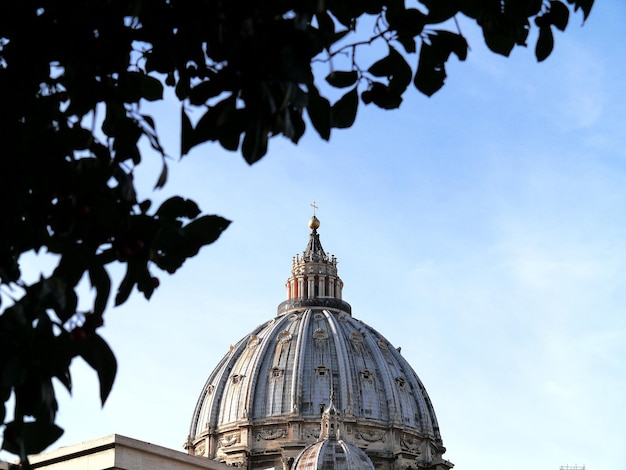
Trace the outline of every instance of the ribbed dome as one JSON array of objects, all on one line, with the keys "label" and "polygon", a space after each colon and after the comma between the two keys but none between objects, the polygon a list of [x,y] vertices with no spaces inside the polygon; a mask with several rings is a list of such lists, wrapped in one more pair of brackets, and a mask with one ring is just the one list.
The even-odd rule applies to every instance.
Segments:
[{"label": "ribbed dome", "polygon": [[189,452],[251,469],[272,467],[288,469],[291,461],[307,446],[315,443],[320,435],[320,419],[332,396],[334,405],[342,417],[344,433],[342,439],[365,449],[378,468],[395,469],[418,461],[442,470],[452,467],[440,457],[444,451],[433,407],[424,386],[403,356],[375,329],[352,317],[349,304],[340,299],[342,282],[337,275],[336,259],[323,252],[317,231],[313,227],[307,248],[302,256],[294,259],[291,278],[287,282],[288,300],[278,306],[278,316],[257,327],[233,346],[210,375],[201,393],[193,415],[187,447]]},{"label": "ribbed dome", "polygon": [[372,462],[364,451],[353,445],[342,440],[324,440],[308,447],[296,458],[292,466],[293,470],[374,470],[374,466]]},{"label": "ribbed dome", "polygon": [[411,367],[395,348],[378,332],[344,312],[318,308],[308,308],[275,318],[258,327],[235,345],[209,377],[195,412],[190,435],[196,435],[208,426],[218,428],[242,420],[256,422],[274,418],[290,417],[294,414],[311,419],[317,428],[321,413],[327,404],[330,393],[334,392],[336,406],[345,416],[377,421],[384,425],[394,424],[408,426],[423,435],[436,439],[440,438],[434,411],[424,387]]}]

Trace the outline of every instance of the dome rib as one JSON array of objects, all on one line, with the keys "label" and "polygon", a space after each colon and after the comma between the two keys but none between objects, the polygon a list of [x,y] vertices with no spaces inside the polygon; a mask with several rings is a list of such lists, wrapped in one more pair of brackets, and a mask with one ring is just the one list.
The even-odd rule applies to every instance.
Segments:
[{"label": "dome rib", "polygon": [[[264,327],[260,324],[256,329],[247,336],[241,340],[227,353],[222,358],[217,366],[209,376],[203,388],[194,410],[194,414],[190,428],[190,437],[192,438],[208,427],[215,427],[216,423],[216,417],[220,408],[219,403],[214,407],[216,396],[218,402],[221,401],[226,385],[222,378],[226,369],[232,369],[232,365],[239,357],[236,353],[238,346],[251,336],[256,335]],[[202,411],[208,409],[207,413]],[[209,399],[205,400],[208,395]]]},{"label": "dome rib", "polygon": [[304,320],[299,323],[296,354],[293,363],[294,385],[294,394],[292,394],[292,403],[296,405],[297,412],[301,412],[303,404],[302,402],[303,394],[303,375],[305,372],[305,356],[304,352],[310,337],[304,333],[309,330],[310,316],[305,314]]},{"label": "dome rib", "polygon": [[412,392],[423,398],[423,400],[419,400],[412,402],[417,405],[416,409],[416,413],[419,417],[419,422],[428,425],[425,431],[426,434],[433,437],[441,442],[441,438],[435,412],[428,394],[420,379],[403,356],[398,352],[394,350],[389,351],[395,356],[398,363],[402,365],[404,372],[404,376],[411,382]]},{"label": "dome rib", "polygon": [[[387,341],[374,330],[370,328],[366,328],[367,333],[364,338],[374,358],[385,393],[386,417],[393,423],[397,425],[395,401],[396,403],[395,389],[391,381],[391,375],[389,370],[389,366],[385,357],[379,346],[381,338],[388,345]],[[377,334],[378,338],[377,340],[373,333]]]},{"label": "dome rib", "polygon": [[[288,323],[285,318],[278,318],[266,324],[269,328],[264,338],[259,351],[259,356],[263,358],[269,357],[271,360],[256,361],[254,370],[255,375],[253,383],[251,385],[251,392],[250,396],[254,398],[250,412],[251,412],[250,419],[253,421],[261,417],[266,417],[284,414],[284,410],[282,406],[282,398],[284,395],[284,368],[282,376],[273,381],[275,386],[281,378],[279,387],[274,386],[271,394],[270,391],[270,376],[271,370],[275,367],[280,368],[280,363],[275,363],[276,351],[280,344],[279,337],[283,331],[288,331]],[[282,408],[275,412],[272,410],[277,402]],[[263,397],[271,398],[272,402],[268,403]]]},{"label": "dome rib", "polygon": [[352,400],[354,396],[353,383],[351,371],[354,372],[354,368],[350,367],[351,357],[346,342],[345,335],[340,334],[341,327],[337,318],[328,310],[323,311],[331,331],[337,353],[339,371],[339,376],[346,379],[340,385],[342,413],[345,413],[345,410],[353,408]]}]

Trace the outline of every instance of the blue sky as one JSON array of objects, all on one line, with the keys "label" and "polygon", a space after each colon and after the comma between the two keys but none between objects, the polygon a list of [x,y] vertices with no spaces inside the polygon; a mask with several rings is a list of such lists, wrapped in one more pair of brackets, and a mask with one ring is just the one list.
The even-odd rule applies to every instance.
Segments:
[{"label": "blue sky", "polygon": [[[556,49],[546,63],[536,64],[532,48],[516,50],[508,60],[488,53],[473,27],[461,24],[472,48],[466,63],[451,62],[445,87],[430,99],[412,92],[397,111],[387,112],[361,105],[355,128],[334,132],[328,144],[311,132],[297,146],[275,138],[267,157],[250,168],[240,156],[207,144],[171,166],[168,186],[154,197],[180,193],[197,201],[205,212],[221,214],[234,222],[217,243],[208,247],[174,276],[160,275],[161,285],[150,302],[137,298],[109,312],[103,332],[119,358],[119,374],[108,404],[100,411],[95,373],[78,361],[74,364],[74,398],[61,391],[60,425],[67,428],[61,446],[116,432],[179,450],[185,440],[195,402],[208,375],[229,347],[259,324],[273,317],[284,296],[292,256],[305,248],[312,200],[317,202],[323,248],[338,257],[345,298],[353,307],[353,315],[374,327],[405,355],[425,384],[437,413],[448,458],[460,469],[500,470],[557,469],[561,464],[585,464],[588,470],[626,468],[626,64],[623,59],[625,4],[617,0],[598,1],[587,23],[581,28],[581,15],[572,16],[567,33],[556,35]],[[173,101],[153,109],[167,148],[176,156],[180,109]],[[138,175],[149,189],[159,170],[150,164]]]}]

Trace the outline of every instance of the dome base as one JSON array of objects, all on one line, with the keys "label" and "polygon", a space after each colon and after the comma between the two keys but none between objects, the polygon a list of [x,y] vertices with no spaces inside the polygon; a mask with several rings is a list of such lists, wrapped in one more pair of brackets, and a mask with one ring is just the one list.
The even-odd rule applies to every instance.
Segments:
[{"label": "dome base", "polygon": [[351,315],[351,308],[350,304],[340,299],[334,298],[321,298],[317,298],[295,299],[291,299],[284,301],[277,306],[277,315],[282,316],[294,310],[314,307],[316,308],[331,309],[341,311]]}]

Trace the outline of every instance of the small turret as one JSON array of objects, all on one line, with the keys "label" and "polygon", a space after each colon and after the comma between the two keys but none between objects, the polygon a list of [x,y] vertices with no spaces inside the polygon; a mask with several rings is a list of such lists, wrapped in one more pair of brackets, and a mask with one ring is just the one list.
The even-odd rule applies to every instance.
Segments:
[{"label": "small turret", "polygon": [[333,395],[331,391],[330,403],[323,413],[321,421],[321,430],[318,442],[305,448],[294,461],[291,470],[324,470],[328,469],[337,470],[374,470],[373,462],[362,449],[342,439],[340,415],[333,403]]},{"label": "small turret", "polygon": [[333,392],[331,392],[330,400],[330,404],[324,411],[322,415],[319,441],[327,439],[341,439],[340,420],[340,416],[333,402]]}]

